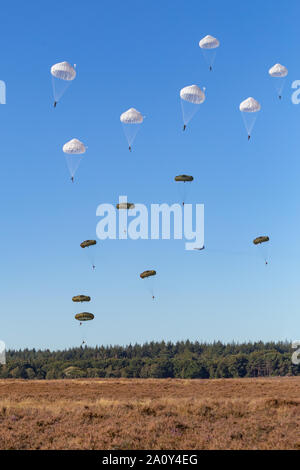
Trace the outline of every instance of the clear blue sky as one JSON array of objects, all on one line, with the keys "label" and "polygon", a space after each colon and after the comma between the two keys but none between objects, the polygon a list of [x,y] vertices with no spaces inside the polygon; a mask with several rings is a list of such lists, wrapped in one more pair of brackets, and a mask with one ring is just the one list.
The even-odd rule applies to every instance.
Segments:
[{"label": "clear blue sky", "polygon": [[[299,293],[299,267],[300,263],[299,180],[300,163],[299,146],[300,107],[291,104],[291,82],[300,78],[299,43],[299,2],[291,0],[286,4],[270,0],[246,2],[217,0],[213,2],[189,1],[62,1],[10,1],[2,8],[0,78],[7,83],[7,105],[0,105],[1,133],[0,207],[1,211],[1,297],[0,338],[11,348],[64,348],[80,344],[79,324],[72,318],[79,310],[71,301],[73,294],[89,294],[93,300],[86,309],[97,317],[86,327],[88,344],[123,344],[156,340],[219,340],[226,341],[300,339]],[[97,204],[117,202],[118,195],[127,194],[130,201],[144,203],[177,202],[178,194],[173,178],[179,172],[195,175],[189,202],[205,203],[205,252],[185,252],[183,241],[106,241],[97,244],[97,269],[93,273],[79,244],[82,240],[95,237]],[[182,128],[179,89],[195,83],[206,88],[207,100],[184,134]],[[64,60],[77,64],[77,78],[54,111],[53,106],[50,65]],[[132,106],[147,116],[130,155],[120,124],[119,114]],[[74,136],[89,146],[77,174],[77,182],[72,186],[61,147]],[[251,141],[247,140],[238,106],[249,95],[263,104]],[[208,33],[221,40],[213,72],[209,71],[197,44]],[[282,102],[278,100],[268,69],[277,62],[287,66],[289,73]],[[153,303],[138,274],[149,267],[157,270],[156,299]],[[252,244],[254,236],[270,234],[269,265],[265,266]]]}]

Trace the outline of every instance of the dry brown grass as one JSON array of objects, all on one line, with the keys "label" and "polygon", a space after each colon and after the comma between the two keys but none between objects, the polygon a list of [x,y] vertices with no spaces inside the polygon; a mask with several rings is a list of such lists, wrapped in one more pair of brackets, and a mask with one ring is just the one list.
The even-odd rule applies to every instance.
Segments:
[{"label": "dry brown grass", "polygon": [[198,380],[162,379],[97,379],[38,381],[0,380],[0,449],[188,449],[300,449],[300,377],[279,378]]}]

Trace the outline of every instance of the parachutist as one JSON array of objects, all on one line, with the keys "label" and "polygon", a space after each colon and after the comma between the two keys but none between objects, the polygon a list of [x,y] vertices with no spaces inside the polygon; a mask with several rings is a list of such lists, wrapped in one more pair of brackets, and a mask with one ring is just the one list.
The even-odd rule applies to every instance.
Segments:
[{"label": "parachutist", "polygon": [[184,132],[186,128],[186,125],[184,123],[183,130]]},{"label": "parachutist", "polygon": [[212,66],[210,66],[209,70],[212,71]]},{"label": "parachutist", "polygon": [[57,102],[55,100],[54,104],[54,108],[56,108]]},{"label": "parachutist", "polygon": [[153,301],[155,298],[154,294],[152,297]]},{"label": "parachutist", "polygon": [[95,270],[96,266],[94,265],[92,265],[92,269]]},{"label": "parachutist", "polygon": [[279,95],[279,99],[281,100],[282,98],[283,97]]},{"label": "parachutist", "polygon": [[131,153],[131,146],[129,146],[129,150]]},{"label": "parachutist", "polygon": [[73,184],[74,181],[74,177],[72,175],[71,180]]},{"label": "parachutist", "polygon": [[251,136],[249,134],[248,137],[248,142],[250,140]]}]

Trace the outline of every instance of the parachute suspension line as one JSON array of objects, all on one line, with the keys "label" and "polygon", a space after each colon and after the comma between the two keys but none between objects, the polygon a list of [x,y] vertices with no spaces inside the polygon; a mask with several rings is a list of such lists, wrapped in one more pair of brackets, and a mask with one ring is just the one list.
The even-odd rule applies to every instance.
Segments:
[{"label": "parachute suspension line", "polygon": [[215,49],[201,49],[202,51],[203,56],[206,62],[209,67],[209,71],[212,71],[216,56],[217,50]]},{"label": "parachute suspension line", "polygon": [[57,104],[65,93],[69,87],[72,82],[73,81],[66,80],[62,80],[53,76],[52,77],[52,84],[54,100],[54,108],[55,108]]},{"label": "parachute suspension line", "polygon": [[250,140],[253,128],[255,124],[257,117],[257,113],[242,113],[244,123],[246,130],[248,134],[248,140]]},{"label": "parachute suspension line", "polygon": [[192,119],[195,115],[199,109],[199,105],[194,103],[186,102],[188,101],[181,100],[181,104],[183,120],[184,124],[183,129],[183,131],[185,131],[187,127],[187,125]]},{"label": "parachute suspension line", "polygon": [[83,158],[83,155],[71,154],[65,154],[66,161],[69,172],[71,176],[71,181],[74,182],[75,173],[76,173]]},{"label": "parachute suspension line", "polygon": [[127,140],[129,146],[129,150],[131,153],[132,149],[132,146],[135,139],[140,128],[140,125],[135,123],[129,123],[131,124],[123,123],[122,124],[125,136]]},{"label": "parachute suspension line", "polygon": [[[276,80],[275,84],[275,87],[278,94],[279,100],[283,99],[282,98],[282,95],[285,84],[285,77],[279,77],[274,79]],[[277,87],[276,85],[277,83]]]}]

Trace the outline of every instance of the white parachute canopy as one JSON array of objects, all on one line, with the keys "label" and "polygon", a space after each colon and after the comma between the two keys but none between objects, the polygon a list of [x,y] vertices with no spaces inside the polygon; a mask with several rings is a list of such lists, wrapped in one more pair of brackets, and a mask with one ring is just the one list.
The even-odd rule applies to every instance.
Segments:
[{"label": "white parachute canopy", "polygon": [[259,112],[261,108],[261,107],[260,103],[253,98],[251,97],[250,97],[240,103],[239,109],[240,109],[248,135],[248,140],[250,140],[251,135],[257,116],[257,112]]},{"label": "white parachute canopy", "polygon": [[140,126],[143,122],[144,119],[142,115],[139,111],[134,108],[131,108],[121,114],[120,119],[121,123],[122,123],[125,135],[126,138],[129,146],[129,150],[131,151],[131,147],[140,128]]},{"label": "white parachute canopy", "polygon": [[86,148],[84,144],[79,140],[75,138],[74,138],[63,145],[63,151],[65,155],[67,164],[71,177],[73,182],[74,178],[76,172],[83,157],[83,155],[86,151]]},{"label": "white parachute canopy", "polygon": [[220,45],[220,43],[218,39],[210,35],[207,35],[199,41],[199,47],[200,47],[204,57],[209,66],[210,70],[212,70],[212,68],[216,55],[217,49]]},{"label": "white parachute canopy", "polygon": [[181,89],[180,92],[181,103],[183,120],[184,126],[183,130],[185,130],[186,126],[196,113],[199,109],[199,105],[205,101],[205,95],[203,91],[196,85],[190,85],[192,86],[187,86]]},{"label": "white parachute canopy", "polygon": [[54,64],[50,69],[52,77],[53,93],[55,102],[54,103],[54,107],[56,104],[61,98],[73,80],[75,79],[76,75],[75,65],[73,66],[65,61],[58,63]]},{"label": "white parachute canopy", "polygon": [[282,94],[285,83],[286,76],[288,75],[288,69],[284,66],[278,63],[277,63],[269,69],[269,75],[277,80],[273,81],[275,82],[275,87],[277,91],[280,100],[282,98]]}]

